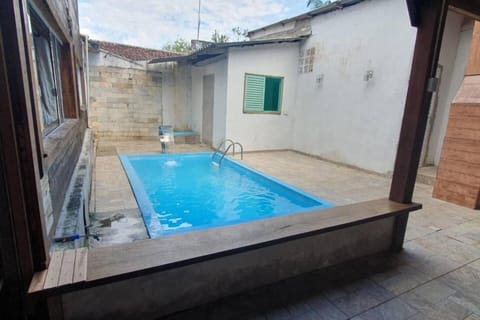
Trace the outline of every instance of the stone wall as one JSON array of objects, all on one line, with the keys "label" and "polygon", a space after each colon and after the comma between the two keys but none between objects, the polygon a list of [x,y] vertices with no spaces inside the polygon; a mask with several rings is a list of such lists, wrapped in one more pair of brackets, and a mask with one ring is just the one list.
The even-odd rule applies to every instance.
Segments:
[{"label": "stone wall", "polygon": [[111,137],[116,139],[127,138],[143,138],[154,137],[158,135],[157,129],[162,119],[162,74],[158,72],[127,68],[119,68],[103,66],[90,66],[90,99],[89,124],[96,137]]}]

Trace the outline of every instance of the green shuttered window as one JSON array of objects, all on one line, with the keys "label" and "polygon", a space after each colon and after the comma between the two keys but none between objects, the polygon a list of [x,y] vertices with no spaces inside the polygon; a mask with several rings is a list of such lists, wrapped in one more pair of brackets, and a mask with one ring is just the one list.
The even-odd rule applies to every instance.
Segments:
[{"label": "green shuttered window", "polygon": [[279,77],[272,77],[260,75],[249,74],[245,74],[244,110],[245,113],[275,113],[279,114],[281,112],[281,108],[283,85],[283,78]]}]

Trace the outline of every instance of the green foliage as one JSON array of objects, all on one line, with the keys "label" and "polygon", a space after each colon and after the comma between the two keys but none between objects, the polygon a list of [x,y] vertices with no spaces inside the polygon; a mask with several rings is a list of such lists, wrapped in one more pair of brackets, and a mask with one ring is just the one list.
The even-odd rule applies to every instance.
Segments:
[{"label": "green foliage", "polygon": [[213,35],[212,33],[211,41],[215,43],[225,43],[229,41],[229,37],[224,34],[219,34],[217,30],[214,30]]},{"label": "green foliage", "polygon": [[182,53],[188,53],[192,51],[191,43],[182,38],[178,38],[172,43],[168,43],[163,46],[162,49],[166,51]]},{"label": "green foliage", "polygon": [[326,5],[331,3],[331,1],[325,0],[308,0],[307,3],[307,7],[310,8],[318,8]]},{"label": "green foliage", "polygon": [[242,29],[238,26],[236,27],[231,29],[235,41],[239,42],[240,41],[245,41],[247,37],[248,33],[248,29]]}]

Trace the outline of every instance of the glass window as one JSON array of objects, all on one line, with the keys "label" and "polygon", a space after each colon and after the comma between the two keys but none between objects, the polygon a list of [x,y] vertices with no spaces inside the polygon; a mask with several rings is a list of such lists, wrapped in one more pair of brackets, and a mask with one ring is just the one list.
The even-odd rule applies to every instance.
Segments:
[{"label": "glass window", "polygon": [[34,48],[34,53],[36,76],[38,84],[38,88],[37,92],[39,96],[42,120],[41,122],[43,134],[47,134],[59,125],[63,120],[63,107],[61,81],[60,66],[61,50],[61,44],[33,10],[30,10],[30,20],[32,36]]}]

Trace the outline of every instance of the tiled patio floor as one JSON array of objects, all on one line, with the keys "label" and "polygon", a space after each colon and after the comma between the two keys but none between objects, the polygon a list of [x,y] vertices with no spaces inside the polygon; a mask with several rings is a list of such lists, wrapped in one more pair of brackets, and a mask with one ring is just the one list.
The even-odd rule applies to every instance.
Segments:
[{"label": "tiled patio floor", "polygon": [[[235,296],[168,317],[169,320],[192,319],[426,319],[480,319],[480,211],[471,210],[431,198],[432,186],[418,183],[415,192],[415,201],[423,203],[424,209],[411,215],[408,227],[405,248],[400,254],[385,254],[363,259],[291,279]],[[337,165],[289,151],[245,154],[244,163],[256,169],[338,205],[386,197],[389,189],[390,179],[385,177]],[[117,154],[159,153],[159,142],[135,141],[131,142],[101,142],[97,148],[95,187],[95,214],[92,221],[101,238],[100,242],[91,243],[93,246],[114,244],[147,237],[145,228]],[[176,145],[171,152],[205,151],[210,149],[199,145]]]}]

